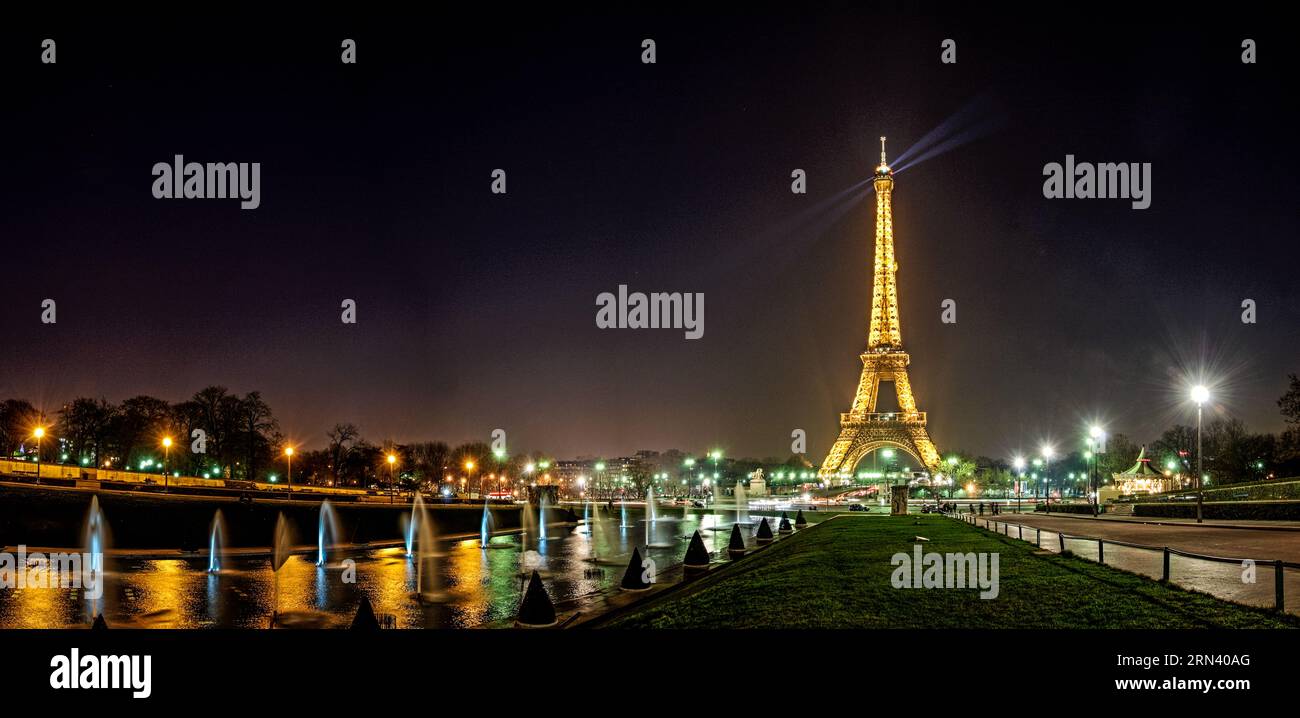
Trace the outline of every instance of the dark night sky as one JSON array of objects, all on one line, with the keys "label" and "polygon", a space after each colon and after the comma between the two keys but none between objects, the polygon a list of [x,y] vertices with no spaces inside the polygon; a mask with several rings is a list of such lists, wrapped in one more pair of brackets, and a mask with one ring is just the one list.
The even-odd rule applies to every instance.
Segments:
[{"label": "dark night sky", "polygon": [[[1293,46],[1276,21],[1247,19],[988,17],[809,10],[600,14],[399,20],[324,18],[293,24],[246,21],[106,22],[67,18],[9,24],[2,32],[5,83],[2,243],[0,397],[23,396],[51,411],[77,395],[186,397],[209,383],[263,392],[290,438],[318,447],[333,422],[355,420],[370,439],[486,439],[493,428],[507,429],[512,449],[609,456],[643,449],[724,447],[730,455],[787,456],[792,428],[808,431],[810,458],[819,463],[853,395],[867,326],[874,195],[839,216],[810,208],[870,175],[882,133],[893,157],[954,117],[985,128],[955,148],[898,173],[894,203],[904,346],[912,353],[912,384],[938,446],[1003,456],[1050,438],[1070,450],[1089,420],[1146,441],[1173,421],[1194,422],[1181,377],[1205,367],[1216,386],[1216,412],[1231,412],[1257,431],[1281,428],[1275,401],[1300,365],[1295,117]],[[680,330],[602,331],[595,327],[595,296],[625,283],[640,291],[705,292],[705,338],[686,342]],[[154,200],[150,167],[179,153],[197,162],[262,162],[262,208],[248,212],[229,200]],[[1081,162],[1152,162],[1153,207],[1136,212],[1123,200],[1044,200],[1042,166],[1071,153]],[[358,66],[338,62],[341,38],[358,40]],[[39,64],[41,38],[58,40],[58,65]],[[1240,63],[1242,37],[1258,40],[1260,64]],[[359,301],[358,325],[339,323],[341,299]],[[42,298],[58,300],[58,325],[39,323]],[[490,194],[490,171],[507,169],[509,194]],[[808,171],[808,195],[790,194],[791,169]],[[957,40],[958,64],[939,64],[940,41]],[[958,324],[940,324],[941,299],[958,301]],[[643,37],[657,40],[658,64],[639,63]],[[1239,322],[1243,297],[1258,302],[1258,324]]]}]

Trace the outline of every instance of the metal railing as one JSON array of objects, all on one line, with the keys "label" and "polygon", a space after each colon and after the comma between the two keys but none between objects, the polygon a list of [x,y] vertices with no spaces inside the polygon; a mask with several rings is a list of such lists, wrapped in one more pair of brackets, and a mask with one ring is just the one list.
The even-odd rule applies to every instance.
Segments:
[{"label": "metal railing", "polygon": [[[1274,573],[1274,610],[1285,612],[1285,569],[1300,570],[1300,563],[1274,559],[1234,558],[1195,553],[1165,546],[1154,546],[1092,536],[1068,534],[1058,531],[1047,530],[1049,534],[1057,535],[1058,553],[1066,553],[1066,540],[1092,541],[1097,543],[1097,563],[1105,565],[1105,545],[1110,545],[1162,553],[1162,569],[1161,582],[1172,583],[1171,556],[1178,556],[1190,559],[1216,563],[1241,565],[1248,561],[1256,565],[1273,567]],[[982,523],[984,529],[1010,537],[1010,527],[1016,527],[1018,540],[1024,540],[1025,528],[1035,531],[1034,545],[1041,548],[1043,528],[987,518],[973,514],[962,513],[954,517],[977,527]]]}]

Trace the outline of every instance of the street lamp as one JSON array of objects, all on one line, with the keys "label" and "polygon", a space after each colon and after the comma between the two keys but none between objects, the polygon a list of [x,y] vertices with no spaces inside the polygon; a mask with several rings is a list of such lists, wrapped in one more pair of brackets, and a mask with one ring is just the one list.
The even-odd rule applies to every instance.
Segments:
[{"label": "street lamp", "polygon": [[394,467],[396,460],[396,456],[392,453],[387,453],[386,460],[389,468],[390,480],[390,504],[394,503],[395,482],[394,481]]},{"label": "street lamp", "polygon": [[170,436],[165,436],[162,441],[165,455],[163,474],[164,472],[164,491],[166,494],[169,490],[169,473],[170,469],[169,458],[169,451],[172,444],[172,440]]},{"label": "street lamp", "polygon": [[1021,504],[1023,491],[1024,468],[1026,463],[1024,458],[1020,456],[1013,457],[1013,466],[1018,474],[1017,481],[1017,513],[1022,513],[1022,508]]},{"label": "street lamp", "polygon": [[1089,430],[1091,450],[1093,461],[1090,498],[1094,511],[1094,516],[1099,515],[1099,485],[1098,464],[1105,433],[1101,427],[1094,425]]},{"label": "street lamp", "polygon": [[286,474],[287,480],[287,489],[290,495],[292,492],[292,458],[294,454],[294,449],[290,446],[285,448],[284,453],[286,457],[287,465],[287,470]]},{"label": "street lamp", "polygon": [[[466,460],[464,463],[464,467],[467,473],[467,477],[472,477],[475,466],[475,462],[472,460]],[[481,480],[480,483],[480,495],[481,493]],[[471,494],[470,499],[474,498]],[[465,484],[464,480],[461,484]]]},{"label": "street lamp", "polygon": [[40,448],[41,440],[45,434],[45,428],[37,426],[32,434],[36,438],[37,456],[36,484],[40,486],[41,470],[41,450]]},{"label": "street lamp", "polygon": [[1041,448],[1041,454],[1043,458],[1046,505],[1046,510],[1050,515],[1050,461],[1054,455],[1054,451],[1053,447],[1047,444],[1043,444]]},{"label": "street lamp", "polygon": [[1197,523],[1203,523],[1203,476],[1202,449],[1202,421],[1203,405],[1209,398],[1209,391],[1204,385],[1196,385],[1191,391],[1191,398],[1197,405],[1197,474],[1196,478],[1197,492],[1197,510],[1196,515]]}]

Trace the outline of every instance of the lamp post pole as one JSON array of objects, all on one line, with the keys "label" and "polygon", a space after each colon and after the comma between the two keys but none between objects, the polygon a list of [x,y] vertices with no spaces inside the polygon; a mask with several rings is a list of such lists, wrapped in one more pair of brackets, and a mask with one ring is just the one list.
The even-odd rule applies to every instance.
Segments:
[{"label": "lamp post pole", "polygon": [[45,432],[43,427],[38,427],[34,433],[36,440],[37,453],[36,460],[37,467],[36,476],[36,484],[40,486],[41,478],[41,440],[43,437]]}]

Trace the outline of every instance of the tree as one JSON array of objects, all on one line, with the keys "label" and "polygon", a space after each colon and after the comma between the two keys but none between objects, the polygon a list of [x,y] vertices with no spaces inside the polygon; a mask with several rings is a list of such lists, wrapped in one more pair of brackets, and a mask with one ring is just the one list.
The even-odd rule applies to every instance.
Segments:
[{"label": "tree", "polygon": [[244,479],[252,481],[257,480],[257,467],[264,459],[269,462],[278,442],[273,440],[278,437],[278,424],[274,418],[270,408],[261,397],[260,392],[254,391],[245,395],[238,403],[238,410],[240,439],[244,447],[245,466],[244,471]]},{"label": "tree", "polygon": [[1300,378],[1295,374],[1289,374],[1290,385],[1288,389],[1277,402],[1285,419],[1286,423],[1294,427],[1300,427]]},{"label": "tree", "polygon": [[420,485],[425,486],[436,485],[443,479],[444,471],[448,470],[451,457],[450,447],[444,442],[418,442],[408,446],[406,451],[410,462],[409,470]]},{"label": "tree", "polygon": [[72,454],[77,460],[92,466],[99,466],[102,461],[102,453],[106,447],[117,409],[105,399],[77,398],[59,410],[58,435],[67,441]]},{"label": "tree", "polygon": [[41,413],[27,401],[19,399],[6,399],[0,406],[0,455],[7,457],[13,456],[19,448],[27,445],[30,441],[36,426],[40,423]]},{"label": "tree", "polygon": [[1098,485],[1102,486],[1110,482],[1113,474],[1125,471],[1132,467],[1142,449],[1122,433],[1116,433],[1106,439],[1105,453],[1100,454],[1097,463]]},{"label": "tree", "polygon": [[341,470],[355,443],[360,437],[360,429],[353,423],[339,423],[327,432],[329,443],[328,451],[329,459],[330,476],[334,485],[340,485]]},{"label": "tree", "polygon": [[198,428],[203,430],[206,436],[206,455],[215,463],[224,476],[234,462],[234,438],[239,430],[240,401],[238,397],[230,394],[226,388],[221,386],[209,386],[196,393],[191,400],[195,414],[190,429]]},{"label": "tree", "polygon": [[138,468],[144,458],[153,458],[161,449],[162,438],[171,433],[173,417],[169,403],[161,399],[145,395],[140,395],[123,401],[120,410],[113,415],[110,431],[115,446],[114,450],[125,468]]}]

